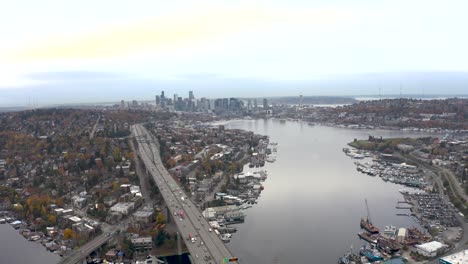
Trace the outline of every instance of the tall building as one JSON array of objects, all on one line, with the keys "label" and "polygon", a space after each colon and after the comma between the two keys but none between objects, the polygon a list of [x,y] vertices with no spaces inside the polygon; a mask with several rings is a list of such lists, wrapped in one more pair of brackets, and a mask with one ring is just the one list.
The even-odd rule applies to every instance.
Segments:
[{"label": "tall building", "polygon": [[166,101],[167,99],[165,97],[164,91],[161,91],[160,103],[161,107],[165,107],[166,105]]},{"label": "tall building", "polygon": [[268,110],[269,108],[268,101],[265,97],[263,100],[263,108],[264,110]]},{"label": "tall building", "polygon": [[303,95],[300,95],[299,98],[299,107],[302,107],[303,103]]},{"label": "tall building", "polygon": [[223,98],[222,101],[222,107],[224,110],[228,110],[229,108],[229,99],[227,98]]},{"label": "tall building", "polygon": [[254,99],[254,109],[257,110],[258,108],[258,104],[257,99]]},{"label": "tall building", "polygon": [[230,98],[229,103],[229,107],[230,111],[240,111],[241,107],[241,101],[240,101],[236,98]]},{"label": "tall building", "polygon": [[157,95],[156,94],[155,99],[156,106],[159,106],[160,104],[160,97],[161,96]]},{"label": "tall building", "polygon": [[193,92],[194,91],[189,91],[189,100],[194,100],[195,98]]},{"label": "tall building", "polygon": [[214,109],[216,110],[220,110],[222,107],[222,99],[215,99],[214,104]]},{"label": "tall building", "polygon": [[120,105],[120,109],[125,109],[125,104],[124,100],[121,100]]}]

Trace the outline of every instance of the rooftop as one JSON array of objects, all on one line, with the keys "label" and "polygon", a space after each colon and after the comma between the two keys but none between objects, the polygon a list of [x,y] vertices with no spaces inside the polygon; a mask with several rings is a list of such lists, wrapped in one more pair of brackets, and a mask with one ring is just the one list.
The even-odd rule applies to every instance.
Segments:
[{"label": "rooftop", "polygon": [[416,245],[416,247],[423,250],[427,252],[433,252],[438,250],[446,246],[446,245],[441,243],[437,241],[432,241],[430,242],[418,245]]},{"label": "rooftop", "polygon": [[[462,264],[464,264],[468,263],[468,250],[464,250],[454,254],[441,258],[441,263]],[[444,261],[446,262],[443,262]]]}]

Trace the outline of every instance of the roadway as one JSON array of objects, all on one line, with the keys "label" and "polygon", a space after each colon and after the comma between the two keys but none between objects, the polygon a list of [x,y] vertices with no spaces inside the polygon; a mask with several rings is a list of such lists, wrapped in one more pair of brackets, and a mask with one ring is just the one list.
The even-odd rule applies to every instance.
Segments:
[{"label": "roadway", "polygon": [[[185,241],[194,263],[222,263],[223,258],[233,258],[232,254],[226,246],[212,230],[208,223],[199,210],[190,200],[165,168],[161,160],[158,141],[141,125],[134,125],[131,130],[138,142],[140,147],[138,148],[139,154],[148,171],[155,181],[173,217],[182,237]],[[189,237],[195,238],[195,241],[190,241]],[[180,216],[182,211],[185,216]]]},{"label": "roadway", "polygon": [[93,127],[91,133],[90,131],[89,138],[92,139],[93,139],[96,131],[97,126],[99,123],[101,116],[98,116],[97,120]]},{"label": "roadway", "polygon": [[80,249],[73,252],[73,254],[67,256],[61,259],[58,263],[59,264],[75,264],[82,261],[84,259],[95,250],[100,247],[114,236],[115,232],[110,232],[112,233],[105,233],[98,236],[91,241],[80,247]]}]

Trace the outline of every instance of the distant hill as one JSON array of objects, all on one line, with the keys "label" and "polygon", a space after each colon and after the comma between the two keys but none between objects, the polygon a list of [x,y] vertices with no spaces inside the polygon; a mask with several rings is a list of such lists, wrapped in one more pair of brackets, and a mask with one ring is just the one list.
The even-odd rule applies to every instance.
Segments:
[{"label": "distant hill", "polygon": [[[333,104],[353,104],[359,101],[351,97],[347,97],[325,96],[303,96],[302,100],[302,104],[306,105],[310,105]],[[289,97],[274,97],[268,98],[268,104],[299,104],[299,100],[300,100],[298,96],[291,96]]]},{"label": "distant hill", "polygon": [[0,107],[0,113],[5,112],[13,112],[26,110],[29,108],[27,107]]}]

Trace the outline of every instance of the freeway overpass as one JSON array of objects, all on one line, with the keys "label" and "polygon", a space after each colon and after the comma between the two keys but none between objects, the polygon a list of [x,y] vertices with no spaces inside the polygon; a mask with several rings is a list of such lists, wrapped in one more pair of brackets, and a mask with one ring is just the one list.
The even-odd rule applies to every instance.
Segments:
[{"label": "freeway overpass", "polygon": [[[193,263],[206,263],[213,264],[222,263],[224,258],[233,258],[232,254],[226,246],[214,232],[210,231],[211,229],[208,223],[199,210],[186,196],[184,192],[168,172],[162,163],[159,151],[159,142],[141,125],[133,125],[132,132],[136,138],[139,146],[138,153],[145,165],[149,173],[154,179],[160,191],[160,192],[168,207],[170,212],[174,215],[175,222],[183,238],[186,239],[186,244],[192,258]],[[195,238],[193,241],[188,240],[189,236]]]},{"label": "freeway overpass", "polygon": [[61,259],[58,263],[59,264],[75,264],[80,262],[84,259],[95,250],[100,247],[108,241],[114,236],[115,232],[101,234],[89,242],[82,246],[79,250],[75,250],[72,254],[65,257]]}]

